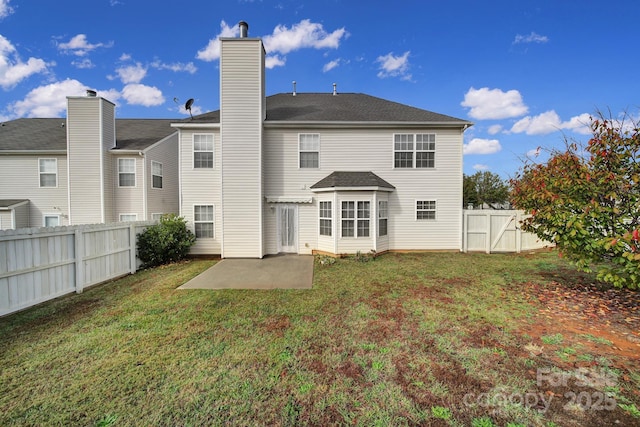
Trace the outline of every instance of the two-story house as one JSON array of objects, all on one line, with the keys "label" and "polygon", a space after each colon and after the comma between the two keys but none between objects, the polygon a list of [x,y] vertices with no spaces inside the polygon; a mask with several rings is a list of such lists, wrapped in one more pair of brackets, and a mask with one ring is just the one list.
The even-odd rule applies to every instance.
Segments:
[{"label": "two-story house", "polygon": [[175,213],[179,212],[178,183],[178,134],[171,124],[172,120],[142,119],[115,119],[115,104],[87,90],[87,97],[68,97],[67,118],[24,118],[0,124],[0,229],[83,224],[155,219],[164,213]]},{"label": "two-story house", "polygon": [[265,97],[265,52],[261,39],[247,37],[247,23],[240,22],[240,38],[222,38],[220,66],[220,109],[172,124],[179,131],[180,214],[187,219],[198,239],[191,253],[254,258],[280,253],[347,253],[396,250],[462,250],[462,158],[463,134],[471,122],[362,94],[342,93],[285,93]]}]

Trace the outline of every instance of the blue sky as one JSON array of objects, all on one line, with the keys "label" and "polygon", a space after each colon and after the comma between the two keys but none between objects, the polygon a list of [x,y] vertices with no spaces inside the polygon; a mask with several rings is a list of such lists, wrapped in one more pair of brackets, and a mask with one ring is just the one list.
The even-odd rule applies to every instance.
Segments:
[{"label": "blue sky", "polygon": [[[587,141],[589,116],[600,110],[617,117],[625,111],[637,120],[640,103],[639,61],[638,57],[640,6],[639,1],[547,0],[360,1],[226,0],[147,1],[131,0],[0,0],[0,122],[23,117],[65,117],[66,95],[83,95],[88,88],[116,103],[118,118],[183,118],[188,115],[183,106],[187,99],[194,98],[193,114],[219,109],[218,36],[236,36],[240,19],[249,23],[249,37],[262,37],[267,51],[267,95],[291,91],[295,79],[298,92],[331,92],[335,82],[339,92],[359,92],[472,121],[476,124],[465,133],[464,173],[488,170],[507,178],[520,168],[522,158],[542,147],[562,146],[564,137]],[[544,160],[544,149],[538,159]]]}]

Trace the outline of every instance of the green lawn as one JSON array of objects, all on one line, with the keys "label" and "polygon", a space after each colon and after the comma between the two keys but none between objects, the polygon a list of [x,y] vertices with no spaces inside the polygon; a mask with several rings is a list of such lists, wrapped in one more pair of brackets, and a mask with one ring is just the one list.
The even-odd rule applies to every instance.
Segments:
[{"label": "green lawn", "polygon": [[[175,290],[180,285],[212,265],[215,261],[193,261],[146,271],[0,319],[0,425],[365,425],[471,425],[475,426],[534,425],[604,425],[615,419],[640,424],[632,412],[640,402],[632,392],[640,386],[639,371],[617,371],[595,354],[577,354],[594,366],[628,379],[599,388],[597,383],[583,389],[569,383],[546,412],[534,396],[548,395],[550,385],[535,382],[538,369],[571,376],[569,367],[555,364],[543,344],[525,333],[536,320],[538,308],[526,298],[526,283],[545,283],[554,269],[566,267],[556,254],[508,255],[429,253],[425,254],[387,254],[367,263],[345,258],[327,266],[316,262],[313,290],[247,291]],[[591,400],[605,394],[616,399],[611,410],[579,409],[567,405],[566,391],[588,393]]]}]

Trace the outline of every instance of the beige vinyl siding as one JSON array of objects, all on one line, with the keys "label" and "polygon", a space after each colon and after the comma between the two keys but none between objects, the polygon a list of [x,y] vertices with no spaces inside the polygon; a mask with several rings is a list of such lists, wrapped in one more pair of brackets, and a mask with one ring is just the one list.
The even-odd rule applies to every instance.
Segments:
[{"label": "beige vinyl siding", "polygon": [[82,224],[99,223],[109,219],[105,213],[105,204],[109,197],[105,189],[113,185],[105,179],[109,176],[103,176],[104,172],[113,168],[104,168],[110,161],[105,151],[105,146],[112,145],[115,125],[113,120],[115,105],[106,100],[98,97],[68,97],[67,135],[69,166],[69,180],[70,184],[69,203],[71,214],[70,219],[73,224]]},{"label": "beige vinyl siding", "polygon": [[[221,205],[222,201],[221,194],[221,166],[220,135],[219,130],[205,129],[181,129],[179,135],[180,192],[180,215],[185,218],[190,229],[194,233],[194,205],[214,205],[214,239],[197,239],[195,244],[191,249],[191,254],[200,255],[208,254],[215,255],[221,255],[221,237],[222,233],[221,224]],[[214,141],[214,169],[199,169],[193,167],[193,134],[212,134]]]},{"label": "beige vinyl siding", "polygon": [[[150,148],[145,154],[146,167],[147,205],[147,219],[151,220],[152,213],[176,213],[180,212],[179,201],[178,176],[178,135],[176,131],[176,134],[172,135],[158,144]],[[153,188],[152,177],[152,162],[158,162],[162,164],[162,189]]]},{"label": "beige vinyl siding", "polygon": [[[19,155],[0,155],[0,169],[5,177],[12,177],[0,180],[0,195],[4,199],[30,200],[28,204],[16,212],[16,228],[27,227],[38,227],[42,225],[44,213],[56,212],[61,214],[68,215],[67,208],[67,182],[67,160],[65,155],[49,155],[35,154]],[[39,158],[57,158],[57,187],[40,187],[39,176]],[[68,218],[61,217],[61,225],[68,225]],[[54,209],[55,206],[61,210]]]},{"label": "beige vinyl siding", "polygon": [[[126,154],[124,155],[112,155],[112,172],[114,176],[112,187],[114,190],[114,214],[116,221],[119,221],[121,214],[136,214],[139,221],[145,218],[144,209],[144,189],[146,182],[144,171],[144,157],[136,155]],[[135,159],[135,186],[129,187],[119,187],[118,165],[118,159]]]},{"label": "beige vinyl siding", "polygon": [[[270,196],[313,196],[315,206],[317,195],[308,188],[334,171],[371,171],[397,188],[388,194],[388,250],[436,250],[461,248],[462,201],[462,134],[460,129],[424,128],[354,129],[328,129],[308,127],[284,129],[270,127],[265,130],[264,147],[265,183],[264,194]],[[435,169],[393,169],[393,137],[394,133],[436,133]],[[298,164],[298,133],[319,133],[321,139],[319,169],[299,169]],[[415,200],[437,200],[437,221],[415,221]],[[317,207],[314,220],[308,222],[317,234]],[[354,249],[357,247],[346,243],[344,249]],[[273,247],[272,242],[268,241],[268,248]],[[269,232],[268,240],[273,238]]]},{"label": "beige vinyl siding", "polygon": [[264,253],[262,230],[263,189],[262,184],[262,121],[264,117],[264,51],[260,39],[221,39],[221,121],[222,173],[224,178],[222,182],[222,236],[223,242],[222,253],[223,257],[262,257]]}]

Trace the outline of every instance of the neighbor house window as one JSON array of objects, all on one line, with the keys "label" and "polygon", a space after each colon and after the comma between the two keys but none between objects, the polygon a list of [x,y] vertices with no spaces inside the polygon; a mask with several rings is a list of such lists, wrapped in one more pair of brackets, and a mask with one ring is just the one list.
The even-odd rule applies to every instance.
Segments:
[{"label": "neighbor house window", "polygon": [[426,201],[416,201],[416,220],[436,220],[436,201],[432,200],[428,200]]},{"label": "neighbor house window", "polygon": [[45,158],[39,160],[39,175],[40,187],[57,187],[57,159]]},{"label": "neighbor house window", "polygon": [[214,238],[214,209],[213,205],[194,205],[194,222],[195,234],[196,238]]},{"label": "neighbor house window", "polygon": [[137,221],[137,214],[119,214],[119,220],[120,222],[124,222]]},{"label": "neighbor house window", "polygon": [[299,168],[318,168],[319,166],[320,134],[299,134]]},{"label": "neighbor house window", "polygon": [[388,232],[387,230],[388,222],[388,201],[378,201],[378,236],[386,236]]},{"label": "neighbor house window", "polygon": [[394,168],[435,168],[435,148],[436,138],[435,134],[394,134]]},{"label": "neighbor house window", "polygon": [[119,187],[135,187],[136,183],[136,159],[122,158],[118,160]]},{"label": "neighbor house window", "polygon": [[213,168],[214,162],[214,141],[213,134],[193,134],[193,168]]},{"label": "neighbor house window", "polygon": [[46,227],[55,227],[61,225],[60,222],[60,215],[54,214],[45,214],[43,218],[43,226]]},{"label": "neighbor house window", "polygon": [[152,188],[163,189],[163,167],[162,163],[151,161],[152,179]]},{"label": "neighbor house window", "polygon": [[154,221],[159,221],[162,217],[165,214],[161,213],[152,213],[151,215],[151,219]]},{"label": "neighbor house window", "polygon": [[360,201],[356,202],[352,201],[343,201],[341,207],[341,223],[342,237],[368,237],[370,228],[370,201]]},{"label": "neighbor house window", "polygon": [[319,234],[323,236],[332,236],[332,201],[320,201],[319,204]]}]

